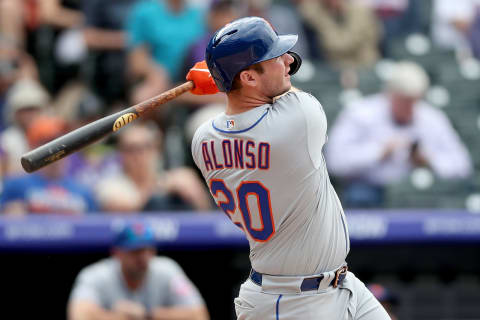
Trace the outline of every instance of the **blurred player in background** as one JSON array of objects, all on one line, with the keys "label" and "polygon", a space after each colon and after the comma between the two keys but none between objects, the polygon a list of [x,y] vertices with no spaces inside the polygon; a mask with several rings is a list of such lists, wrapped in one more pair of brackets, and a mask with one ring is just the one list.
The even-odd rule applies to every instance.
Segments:
[{"label": "blurred player in background", "polygon": [[239,320],[309,319],[389,319],[386,312],[363,283],[348,271],[345,260],[350,248],[348,232],[342,207],[330,182],[322,152],[326,139],[327,124],[325,114],[318,100],[309,94],[291,88],[290,76],[300,68],[301,58],[290,50],[298,40],[296,35],[279,36],[265,19],[250,17],[237,20],[220,29],[212,38],[206,49],[206,62],[197,63],[187,76],[196,86],[192,92],[202,94],[215,92],[212,77],[219,90],[227,93],[228,104],[225,112],[200,126],[192,140],[192,154],[218,205],[236,225],[244,231],[249,241],[252,268],[249,279],[241,286],[239,296],[234,300],[237,316]]},{"label": "blurred player in background", "polygon": [[73,320],[105,319],[144,320],[169,320],[180,319],[203,320],[209,319],[208,313],[201,295],[177,263],[166,257],[156,257],[155,240],[152,228],[148,225],[140,222],[127,224],[118,230],[115,236],[112,251],[112,257],[98,262],[84,268],[79,274],[72,289],[68,305],[68,319]]}]

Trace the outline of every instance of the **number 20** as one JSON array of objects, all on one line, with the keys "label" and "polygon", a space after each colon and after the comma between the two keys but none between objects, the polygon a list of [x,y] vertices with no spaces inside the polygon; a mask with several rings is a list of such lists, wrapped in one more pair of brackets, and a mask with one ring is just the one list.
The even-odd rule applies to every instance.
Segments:
[{"label": "number 20", "polygon": [[[258,242],[266,242],[272,237],[275,232],[273,217],[271,206],[269,190],[258,181],[244,181],[236,189],[237,202],[243,219],[244,225],[251,237]],[[230,218],[235,213],[236,207],[235,200],[232,193],[223,180],[215,179],[210,180],[210,190],[218,205]],[[252,225],[252,218],[247,198],[251,195],[256,196],[257,198],[258,211],[260,215],[261,228],[254,228]],[[223,193],[227,201],[218,201],[219,193]]]}]

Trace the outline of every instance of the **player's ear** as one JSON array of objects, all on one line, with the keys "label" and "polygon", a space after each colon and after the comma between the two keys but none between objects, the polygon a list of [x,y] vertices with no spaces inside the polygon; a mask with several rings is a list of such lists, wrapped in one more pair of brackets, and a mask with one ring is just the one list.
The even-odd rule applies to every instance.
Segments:
[{"label": "player's ear", "polygon": [[257,80],[258,82],[257,75],[254,71],[255,70],[243,70],[240,74],[240,79],[242,86],[250,87],[254,87],[257,86]]}]

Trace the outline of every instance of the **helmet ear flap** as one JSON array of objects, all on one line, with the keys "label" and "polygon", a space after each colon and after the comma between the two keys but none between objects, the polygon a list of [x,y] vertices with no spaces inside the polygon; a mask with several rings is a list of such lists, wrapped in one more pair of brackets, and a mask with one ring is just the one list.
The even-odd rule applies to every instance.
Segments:
[{"label": "helmet ear flap", "polygon": [[297,53],[290,51],[286,52],[291,55],[294,59],[294,61],[291,65],[290,63],[290,68],[289,75],[294,75],[299,69],[302,63],[302,59],[301,58]]}]

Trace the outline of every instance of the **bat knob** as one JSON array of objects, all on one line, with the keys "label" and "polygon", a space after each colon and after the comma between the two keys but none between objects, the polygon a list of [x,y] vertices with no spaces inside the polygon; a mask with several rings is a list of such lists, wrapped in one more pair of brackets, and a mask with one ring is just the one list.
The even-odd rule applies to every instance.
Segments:
[{"label": "bat knob", "polygon": [[35,171],[35,169],[32,163],[31,159],[30,159],[25,155],[21,157],[21,164],[23,168],[27,173],[31,173],[31,172]]}]

